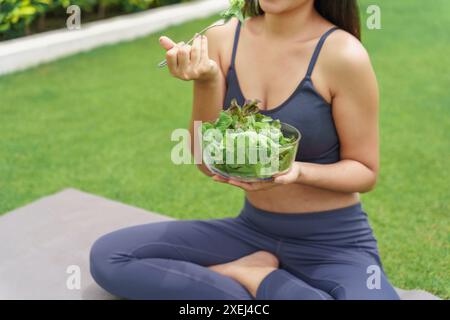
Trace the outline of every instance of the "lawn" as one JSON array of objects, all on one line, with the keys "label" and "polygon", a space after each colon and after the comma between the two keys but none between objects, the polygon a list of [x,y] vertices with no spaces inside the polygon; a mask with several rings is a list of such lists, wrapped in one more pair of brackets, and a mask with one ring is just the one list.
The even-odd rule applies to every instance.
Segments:
[{"label": "lawn", "polygon": [[[170,134],[176,128],[187,127],[190,117],[192,92],[191,84],[170,78],[166,71],[154,67],[165,56],[158,46],[158,34],[134,41],[101,48],[0,78],[0,214],[67,187],[72,187],[179,218],[217,218],[237,214],[244,198],[238,189],[211,181],[191,165],[175,166],[170,160],[171,143]],[[395,286],[409,289],[421,288],[450,299],[449,255],[450,213],[449,199],[450,133],[450,54],[450,14],[450,1],[436,0],[426,3],[418,0],[398,1],[378,0],[382,10],[382,30],[364,31],[364,43],[371,55],[381,88],[381,145],[382,159],[379,183],[373,192],[363,195],[363,204],[370,217],[380,248],[386,271]],[[216,18],[212,17],[169,29],[163,32],[177,40],[184,40]],[[369,2],[361,1],[363,14]]]}]

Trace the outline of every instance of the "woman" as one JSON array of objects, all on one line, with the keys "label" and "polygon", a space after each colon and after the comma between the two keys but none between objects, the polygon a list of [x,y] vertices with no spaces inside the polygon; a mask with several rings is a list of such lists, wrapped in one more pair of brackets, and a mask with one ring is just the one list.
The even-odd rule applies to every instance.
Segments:
[{"label": "woman", "polygon": [[91,273],[98,284],[115,295],[135,299],[399,299],[384,273],[373,234],[360,200],[359,193],[371,191],[375,186],[379,169],[378,124],[378,88],[368,55],[359,40],[360,34],[356,0],[261,0],[246,2],[246,13],[252,16],[243,27],[235,20],[210,30],[206,36],[197,36],[192,47],[173,43],[168,37],[161,37],[160,43],[167,52],[168,67],[172,75],[180,79],[194,81],[194,95],[192,120],[210,121],[216,119],[223,106],[229,106],[231,99],[236,98],[241,105],[248,98],[259,98],[261,112],[297,127],[303,135],[296,161],[288,173],[278,176],[269,182],[245,183],[214,176],[201,164],[200,169],[216,181],[242,188],[246,195],[243,209],[238,216],[224,219],[172,221],[130,227],[107,234],[96,241],[91,252]]}]

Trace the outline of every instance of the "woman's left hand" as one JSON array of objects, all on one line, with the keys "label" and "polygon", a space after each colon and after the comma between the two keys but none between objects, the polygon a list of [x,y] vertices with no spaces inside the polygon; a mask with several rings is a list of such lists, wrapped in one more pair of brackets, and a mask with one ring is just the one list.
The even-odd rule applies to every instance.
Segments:
[{"label": "woman's left hand", "polygon": [[239,187],[246,191],[254,191],[265,190],[273,188],[277,186],[289,184],[297,182],[298,177],[301,173],[300,162],[294,162],[292,166],[288,172],[281,174],[275,175],[273,179],[269,181],[253,182],[244,182],[226,178],[221,176],[217,175],[212,176],[213,180],[218,182],[225,183]]}]

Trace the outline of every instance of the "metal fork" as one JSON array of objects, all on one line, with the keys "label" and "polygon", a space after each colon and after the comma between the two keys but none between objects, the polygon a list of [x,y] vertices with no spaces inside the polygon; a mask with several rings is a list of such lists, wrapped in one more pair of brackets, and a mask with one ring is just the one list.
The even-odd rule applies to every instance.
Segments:
[{"label": "metal fork", "polygon": [[[223,19],[221,20],[219,20],[211,25],[205,28],[195,35],[185,44],[183,45],[188,45],[192,44],[192,43],[198,35],[202,35],[203,34],[208,30],[215,27],[224,25],[228,22]],[[167,61],[166,59],[162,61],[158,64],[159,69],[160,68],[164,67],[167,65]]]}]

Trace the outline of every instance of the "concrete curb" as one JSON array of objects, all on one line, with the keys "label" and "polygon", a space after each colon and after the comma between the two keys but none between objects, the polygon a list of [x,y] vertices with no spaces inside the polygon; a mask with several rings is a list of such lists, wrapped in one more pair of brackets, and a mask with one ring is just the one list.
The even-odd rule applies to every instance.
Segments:
[{"label": "concrete curb", "polygon": [[192,2],[179,4],[113,18],[81,25],[81,29],[72,31],[63,29],[42,33],[22,38],[6,41],[0,43],[0,75],[22,70],[36,65],[80,52],[90,50],[97,47],[129,40],[145,36],[173,25],[181,24],[187,21],[208,16],[225,9],[228,5],[228,0],[200,0]]}]

